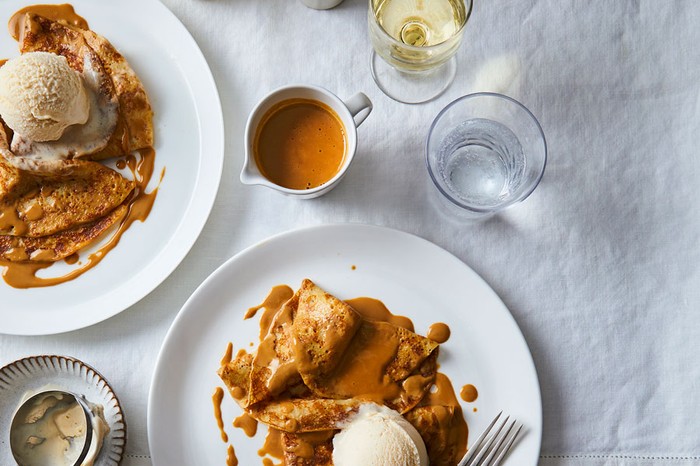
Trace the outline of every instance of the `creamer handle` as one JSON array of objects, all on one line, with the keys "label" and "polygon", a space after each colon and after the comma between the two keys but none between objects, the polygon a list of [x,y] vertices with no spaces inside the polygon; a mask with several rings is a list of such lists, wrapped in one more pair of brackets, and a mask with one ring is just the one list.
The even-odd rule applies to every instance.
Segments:
[{"label": "creamer handle", "polygon": [[356,127],[360,126],[371,112],[373,108],[373,105],[369,98],[362,92],[358,92],[344,102],[355,122]]}]

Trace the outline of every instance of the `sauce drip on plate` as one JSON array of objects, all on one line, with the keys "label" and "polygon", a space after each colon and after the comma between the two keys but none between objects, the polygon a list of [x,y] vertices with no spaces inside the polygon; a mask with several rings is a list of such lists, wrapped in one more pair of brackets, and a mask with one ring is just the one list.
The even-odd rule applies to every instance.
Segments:
[{"label": "sauce drip on plate", "polygon": [[441,344],[446,342],[450,338],[451,332],[449,326],[443,323],[438,322],[431,325],[428,330],[427,338]]},{"label": "sauce drip on plate", "polygon": [[164,168],[160,174],[159,185],[149,192],[146,190],[154,172],[155,152],[152,148],[138,150],[135,154],[130,154],[124,158],[124,168],[130,171],[136,184],[134,191],[129,200],[129,207],[126,215],[117,225],[104,243],[95,251],[90,254],[84,264],[62,276],[45,278],[37,276],[38,272],[51,266],[54,262],[42,262],[38,261],[26,262],[13,262],[0,260],[0,266],[4,266],[3,278],[8,285],[17,288],[30,288],[51,286],[66,282],[74,279],[96,266],[110,251],[116,247],[125,231],[136,221],[144,222],[149,215],[154,203],[165,172]]},{"label": "sauce drip on plate", "polygon": [[89,29],[87,21],[76,13],[72,5],[68,4],[60,4],[56,5],[48,4],[40,4],[28,6],[17,11],[10,19],[8,23],[8,29],[11,35],[15,40],[20,41],[22,32],[24,28],[24,19],[27,13],[32,13],[68,26],[80,29]]},{"label": "sauce drip on plate", "polygon": [[229,466],[238,466],[238,460],[235,454],[235,451],[232,445],[228,445],[227,452],[226,465]]},{"label": "sauce drip on plate", "polygon": [[478,392],[475,386],[471,384],[467,384],[462,387],[460,392],[460,396],[462,400],[470,403],[476,401],[478,396]]},{"label": "sauce drip on plate", "polygon": [[216,387],[214,394],[212,396],[212,400],[214,411],[215,417],[220,433],[221,438],[223,442],[228,442],[228,436],[224,429],[224,423],[222,417],[221,406],[224,394],[224,390],[220,387]]},{"label": "sauce drip on plate", "polygon": [[246,413],[243,413],[242,415],[236,418],[233,423],[234,427],[242,429],[247,437],[254,437],[257,432],[258,422],[256,420]]}]

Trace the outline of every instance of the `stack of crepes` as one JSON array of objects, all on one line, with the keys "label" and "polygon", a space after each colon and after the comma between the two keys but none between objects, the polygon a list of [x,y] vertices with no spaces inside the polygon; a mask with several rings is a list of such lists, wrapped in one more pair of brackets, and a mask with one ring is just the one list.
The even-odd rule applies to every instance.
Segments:
[{"label": "stack of crepes", "polygon": [[349,421],[365,403],[375,403],[388,407],[403,415],[418,431],[426,444],[431,465],[454,465],[459,454],[452,427],[453,417],[462,415],[452,406],[432,405],[429,393],[437,374],[438,344],[406,329],[387,322],[365,319],[346,303],[328,294],[309,280],[304,280],[299,290],[277,311],[266,329],[261,325],[264,335],[254,355],[241,350],[234,360],[220,368],[219,374],[234,399],[251,417],[282,432],[285,462],[289,465],[332,465],[333,435]]},{"label": "stack of crepes", "polygon": [[[15,262],[37,261],[52,262],[66,258],[94,240],[124,218],[135,195],[135,182],[96,161],[112,157],[122,156],[153,145],[152,110],[143,86],[123,56],[104,38],[87,29],[50,19],[28,12],[22,19],[19,40],[22,66],[13,66],[12,60],[3,65],[3,120],[0,126],[0,260]],[[20,108],[43,98],[45,102],[60,102],[71,88],[60,72],[62,63],[68,63],[68,73],[78,74],[83,101],[89,108],[82,120],[65,128],[59,127],[59,134],[33,138],[31,134],[49,133],[47,122],[55,125],[72,110],[56,104],[53,114],[40,116],[34,119]],[[56,95],[38,95],[33,83],[40,78],[45,80],[39,92],[51,92]],[[31,67],[36,66],[36,77]]]}]

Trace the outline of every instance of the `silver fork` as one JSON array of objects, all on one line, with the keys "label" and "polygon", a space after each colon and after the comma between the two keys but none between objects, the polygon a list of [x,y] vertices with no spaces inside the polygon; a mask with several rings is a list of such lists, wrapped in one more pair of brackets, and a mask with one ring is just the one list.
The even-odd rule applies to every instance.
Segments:
[{"label": "silver fork", "polygon": [[498,428],[494,427],[502,414],[502,410],[493,420],[486,429],[479,437],[458,464],[458,466],[497,466],[501,463],[513,444],[523,426],[521,423],[514,431],[517,422],[514,418],[511,422],[509,416],[499,423]]}]

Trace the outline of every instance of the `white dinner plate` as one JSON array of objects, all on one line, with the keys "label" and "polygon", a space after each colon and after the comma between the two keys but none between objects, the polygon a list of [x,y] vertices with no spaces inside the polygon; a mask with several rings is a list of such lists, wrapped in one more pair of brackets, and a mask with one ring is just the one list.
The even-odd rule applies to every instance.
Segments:
[{"label": "white dinner plate", "polygon": [[[70,2],[95,32],[104,36],[125,56],[144,84],[154,111],[156,161],[154,173],[147,192],[157,186],[163,167],[165,171],[152,211],[145,222],[135,222],[122,237],[118,245],[96,267],[74,280],[52,287],[15,290],[0,279],[0,333],[29,335],[59,333],[91,325],[115,315],[147,295],[169,275],[187,254],[201,231],[213,205],[222,172],[224,147],[222,110],[215,83],[205,59],[194,40],[175,16],[157,0],[75,0]],[[3,0],[0,4],[0,22],[7,22],[14,11],[37,1]],[[0,30],[0,59],[18,56],[17,44],[4,30]],[[59,263],[40,272],[38,276],[56,276],[70,269],[66,263]]]},{"label": "white dinner plate", "polygon": [[[361,225],[327,225],[284,233],[257,244],[236,255],[217,270],[196,290],[180,311],[167,335],[158,358],[149,396],[148,435],[154,466],[226,465],[227,445],[221,440],[213,412],[212,395],[217,386],[224,386],[215,373],[228,342],[234,342],[234,352],[257,340],[258,319],[242,319],[247,309],[260,303],[274,285],[287,284],[296,289],[306,277],[341,299],[368,296],[382,300],[392,312],[412,318],[418,333],[425,335],[430,323],[446,322],[453,334],[441,348],[439,358],[440,370],[449,376],[457,393],[464,384],[473,384],[480,394],[474,403],[462,403],[472,442],[498,411],[503,410],[524,423],[524,435],[516,445],[507,464],[525,466],[537,464],[541,440],[542,418],[539,384],[533,362],[526,343],[509,311],[485,282],[464,263],[430,242],[409,234],[385,228]],[[242,411],[227,394],[222,407],[225,427],[240,463],[247,466],[263,463],[256,452],[261,448],[266,429],[260,427],[255,438],[248,438],[231,423]]]}]

